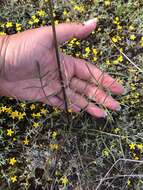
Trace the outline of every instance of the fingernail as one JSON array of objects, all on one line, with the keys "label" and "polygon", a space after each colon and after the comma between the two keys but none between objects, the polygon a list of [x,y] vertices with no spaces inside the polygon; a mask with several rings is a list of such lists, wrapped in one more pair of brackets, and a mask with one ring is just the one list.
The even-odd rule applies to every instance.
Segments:
[{"label": "fingernail", "polygon": [[128,92],[128,90],[126,89],[124,89],[124,93],[123,91],[122,95],[126,95]]},{"label": "fingernail", "polygon": [[105,119],[108,115],[106,112],[104,112],[103,116]]},{"label": "fingernail", "polygon": [[116,111],[120,111],[121,110],[121,106],[118,106],[116,109]]},{"label": "fingernail", "polygon": [[85,25],[89,25],[95,23],[97,23],[98,19],[96,18],[92,18],[94,19],[91,19],[87,21],[84,22]]}]

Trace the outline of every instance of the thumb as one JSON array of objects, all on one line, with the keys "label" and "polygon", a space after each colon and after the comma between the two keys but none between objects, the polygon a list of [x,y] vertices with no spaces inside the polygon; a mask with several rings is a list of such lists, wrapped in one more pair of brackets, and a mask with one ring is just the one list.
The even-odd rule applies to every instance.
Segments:
[{"label": "thumb", "polygon": [[85,22],[83,23],[85,24],[79,23],[67,23],[69,24],[65,23],[59,24],[56,26],[56,32],[58,44],[61,44],[68,40],[71,40],[73,38],[81,38],[81,39],[86,37],[96,28],[97,22],[97,18],[95,18],[90,20],[89,20]]}]

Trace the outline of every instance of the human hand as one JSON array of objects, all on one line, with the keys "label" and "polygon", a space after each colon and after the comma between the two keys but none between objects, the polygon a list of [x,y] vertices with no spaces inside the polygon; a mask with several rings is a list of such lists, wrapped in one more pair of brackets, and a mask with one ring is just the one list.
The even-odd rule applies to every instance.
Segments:
[{"label": "human hand", "polygon": [[[52,106],[56,106],[61,109],[65,109],[63,95],[61,87],[56,56],[54,45],[52,26],[34,29],[29,30],[16,34],[12,35],[7,38],[7,45],[5,57],[5,64],[3,70],[3,80],[1,80],[5,87],[3,93],[3,95],[12,97],[23,100],[27,100],[40,101],[48,104]],[[66,93],[70,103],[69,108],[78,113],[82,109],[83,109],[90,114],[98,118],[106,116],[105,112],[87,98],[91,99],[95,102],[113,110],[119,110],[120,108],[119,103],[106,93],[105,88],[115,94],[120,94],[124,93],[124,88],[114,79],[106,73],[104,73],[94,65],[86,62],[85,60],[79,59],[60,53],[60,57],[64,80],[66,86]],[[90,34],[96,27],[96,20],[94,19],[83,24],[74,23],[68,24],[60,24],[56,26],[56,31],[58,44],[61,44],[73,38],[84,38]]]}]

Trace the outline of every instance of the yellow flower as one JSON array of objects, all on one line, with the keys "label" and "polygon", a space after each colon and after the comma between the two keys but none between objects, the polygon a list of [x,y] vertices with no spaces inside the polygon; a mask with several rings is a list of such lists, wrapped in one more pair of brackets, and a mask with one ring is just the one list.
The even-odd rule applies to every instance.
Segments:
[{"label": "yellow flower", "polygon": [[46,14],[46,12],[42,10],[38,11],[37,12],[40,17],[44,17]]},{"label": "yellow flower", "polygon": [[49,111],[46,109],[42,108],[41,111],[42,114],[47,115],[45,114]]},{"label": "yellow flower", "polygon": [[138,149],[143,150],[143,144],[139,144],[137,145]]},{"label": "yellow flower", "polygon": [[66,176],[61,178],[60,179],[60,180],[65,187],[69,182],[69,181]]},{"label": "yellow flower", "polygon": [[57,136],[58,134],[55,130],[52,134],[52,138],[55,139]]},{"label": "yellow flower", "polygon": [[123,29],[122,28],[122,26],[118,25],[117,28],[119,30]]},{"label": "yellow flower", "polygon": [[39,113],[34,113],[33,112],[32,117],[41,117],[41,114]]},{"label": "yellow flower", "polygon": [[97,55],[97,49],[95,47],[93,50],[93,54],[96,55]]},{"label": "yellow flower", "polygon": [[114,129],[114,132],[117,134],[120,130],[118,127]]},{"label": "yellow flower", "polygon": [[104,2],[105,6],[109,6],[111,4],[109,0],[105,0]]},{"label": "yellow flower", "polygon": [[13,23],[11,22],[7,22],[6,25],[7,28],[9,28],[13,26]]},{"label": "yellow flower", "polygon": [[36,19],[36,15],[34,15],[31,17],[34,21]]},{"label": "yellow flower", "polygon": [[11,129],[7,129],[7,136],[13,136],[11,135],[15,132]]},{"label": "yellow flower", "polygon": [[106,60],[105,64],[108,65],[110,65],[112,63],[108,60]]},{"label": "yellow flower", "polygon": [[10,114],[12,112],[12,108],[10,107],[6,108],[6,111],[5,112]]},{"label": "yellow flower", "polygon": [[17,181],[17,176],[13,176],[10,178],[12,182],[13,183]]},{"label": "yellow flower", "polygon": [[37,18],[36,17],[33,21],[34,23],[38,23],[40,20]]},{"label": "yellow flower", "polygon": [[63,12],[64,17],[65,16],[66,16],[70,13],[65,10]]},{"label": "yellow flower", "polygon": [[119,63],[119,61],[117,60],[113,60],[113,64],[115,64],[115,65]]},{"label": "yellow flower", "polygon": [[97,62],[95,61],[97,61],[97,57],[93,57],[93,61]]},{"label": "yellow flower", "polygon": [[39,123],[34,122],[33,125],[33,127],[38,127],[39,125]]},{"label": "yellow flower", "polygon": [[21,31],[21,27],[22,25],[18,23],[16,23],[16,29],[17,33],[19,31]]},{"label": "yellow flower", "polygon": [[123,60],[123,56],[121,55],[116,59],[120,62],[124,61]]},{"label": "yellow flower", "polygon": [[25,140],[23,140],[24,145],[28,145],[29,143],[29,141],[26,136]]},{"label": "yellow flower", "polygon": [[20,106],[23,108],[27,107],[26,106],[26,104],[24,103],[20,103]]},{"label": "yellow flower", "polygon": [[11,157],[9,164],[13,166],[17,161],[14,156],[12,159]]},{"label": "yellow flower", "polygon": [[135,155],[134,160],[139,160],[139,158],[140,157],[136,156]]},{"label": "yellow flower", "polygon": [[128,179],[127,184],[129,187],[131,183],[131,180]]},{"label": "yellow flower", "polygon": [[116,37],[112,37],[112,41],[115,43],[119,41],[118,40]]},{"label": "yellow flower", "polygon": [[0,35],[6,35],[6,33],[4,32],[0,32]]},{"label": "yellow flower", "polygon": [[89,53],[90,52],[90,48],[88,47],[86,47],[85,50],[85,52]]},{"label": "yellow flower", "polygon": [[6,106],[2,106],[1,108],[1,112],[5,112],[7,108]]},{"label": "yellow flower", "polygon": [[31,110],[35,109],[36,107],[33,103],[30,107]]},{"label": "yellow flower", "polygon": [[136,38],[136,36],[135,35],[131,35],[130,37],[131,38],[129,39],[134,41]]},{"label": "yellow flower", "polygon": [[59,146],[57,145],[59,144],[50,144],[49,147],[53,150],[57,150]]},{"label": "yellow flower", "polygon": [[10,117],[12,117],[14,120],[17,116],[18,118],[18,111],[16,109],[13,113],[12,111]]},{"label": "yellow flower", "polygon": [[136,145],[135,143],[131,143],[130,145],[129,143],[130,150],[134,150]]},{"label": "yellow flower", "polygon": [[55,20],[55,25],[58,25],[59,24],[59,20]]},{"label": "yellow flower", "polygon": [[84,12],[85,10],[83,6],[84,5],[75,5],[73,8],[74,10],[80,12]]},{"label": "yellow flower", "polygon": [[28,21],[28,23],[29,25],[33,25],[33,21],[29,20],[31,21]]},{"label": "yellow flower", "polygon": [[130,32],[131,31],[135,29],[134,26],[130,25],[129,28]]}]

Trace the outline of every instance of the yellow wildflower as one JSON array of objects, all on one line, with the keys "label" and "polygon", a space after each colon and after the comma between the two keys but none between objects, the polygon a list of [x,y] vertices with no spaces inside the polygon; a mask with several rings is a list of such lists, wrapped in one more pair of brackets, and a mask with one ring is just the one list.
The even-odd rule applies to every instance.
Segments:
[{"label": "yellow wildflower", "polygon": [[55,20],[55,25],[58,25],[59,24],[59,20]]},{"label": "yellow wildflower", "polygon": [[66,176],[61,178],[60,179],[61,183],[65,186],[69,183],[69,181]]},{"label": "yellow wildflower", "polygon": [[139,144],[137,145],[138,149],[143,150],[143,144]]},{"label": "yellow wildflower", "polygon": [[17,32],[21,31],[21,27],[22,25],[18,23],[16,23],[16,30]]},{"label": "yellow wildflower", "polygon": [[37,12],[40,17],[44,17],[46,14],[46,12],[42,10],[41,10],[37,11]]},{"label": "yellow wildflower", "polygon": [[7,129],[7,136],[12,136],[14,132],[12,129]]},{"label": "yellow wildflower", "polygon": [[33,127],[38,127],[39,125],[38,121],[37,124],[35,121],[33,124]]},{"label": "yellow wildflower", "polygon": [[13,166],[17,161],[15,158],[15,157],[11,158],[10,159],[9,164]]},{"label": "yellow wildflower", "polygon": [[93,61],[97,62],[95,61],[97,61],[97,57],[93,57]]},{"label": "yellow wildflower", "polygon": [[17,181],[17,176],[13,176],[10,178],[12,182],[13,183]]},{"label": "yellow wildflower", "polygon": [[117,27],[118,30],[121,30],[122,28],[121,24],[120,26],[119,24]]},{"label": "yellow wildflower", "polygon": [[93,54],[96,55],[97,55],[97,49],[95,47],[93,50]]},{"label": "yellow wildflower", "polygon": [[133,40],[133,42],[136,38],[136,36],[134,34],[130,36],[130,40]]},{"label": "yellow wildflower", "polygon": [[131,31],[135,29],[134,26],[130,25],[129,28],[130,32]]},{"label": "yellow wildflower", "polygon": [[41,111],[42,114],[47,115],[45,114],[49,111],[46,109],[42,108]]},{"label": "yellow wildflower", "polygon": [[1,112],[5,112],[7,108],[6,106],[2,106],[1,108]]},{"label": "yellow wildflower", "polygon": [[0,32],[0,35],[6,35],[6,33],[4,32]]},{"label": "yellow wildflower", "polygon": [[6,111],[5,112],[10,114],[12,112],[12,108],[10,107],[6,108]]},{"label": "yellow wildflower", "polygon": [[11,22],[7,22],[6,25],[7,28],[9,28],[13,26],[13,23]]},{"label": "yellow wildflower", "polygon": [[139,158],[140,157],[136,156],[135,155],[134,160],[139,160]]},{"label": "yellow wildflower", "polygon": [[26,104],[24,103],[20,103],[20,106],[23,108],[27,107],[26,106]]},{"label": "yellow wildflower", "polygon": [[64,16],[68,16],[69,14],[70,13],[65,10],[63,12],[63,13]]},{"label": "yellow wildflower", "polygon": [[124,61],[123,60],[123,56],[121,55],[116,59],[120,62]]},{"label": "yellow wildflower", "polygon": [[130,150],[134,150],[136,145],[135,143],[131,143],[130,145],[129,143]]},{"label": "yellow wildflower", "polygon": [[23,144],[26,145],[30,144],[29,143],[29,139],[28,141],[27,136],[24,141],[23,139]]},{"label": "yellow wildflower", "polygon": [[105,6],[108,6],[112,3],[108,0],[105,0],[104,2]]},{"label": "yellow wildflower", "polygon": [[57,145],[59,144],[51,144],[49,145],[52,150],[57,150],[59,146]]},{"label": "yellow wildflower", "polygon": [[132,180],[128,179],[127,184],[129,187],[131,185],[131,181]]},{"label": "yellow wildflower", "polygon": [[117,41],[119,40],[115,37],[112,37],[112,41],[115,43],[119,42]]},{"label": "yellow wildflower", "polygon": [[31,113],[32,117],[41,117],[41,114],[39,113],[32,113],[32,115]]},{"label": "yellow wildflower", "polygon": [[35,109],[36,107],[33,103],[30,107],[31,110]]},{"label": "yellow wildflower", "polygon": [[29,25],[33,25],[33,21],[29,20],[31,21],[28,21],[28,23]]},{"label": "yellow wildflower", "polygon": [[90,52],[90,48],[88,47],[86,47],[85,50],[85,52],[89,53]]},{"label": "yellow wildflower", "polygon": [[112,63],[108,60],[106,60],[105,64],[108,65],[110,65]]},{"label": "yellow wildflower", "polygon": [[14,119],[18,117],[18,111],[16,109],[13,113],[12,111],[10,117],[12,117],[12,119]]},{"label": "yellow wildflower", "polygon": [[58,134],[55,130],[52,134],[52,138],[55,139],[57,136]]},{"label": "yellow wildflower", "polygon": [[85,10],[83,6],[84,5],[75,5],[73,8],[74,10],[80,12],[84,12]]},{"label": "yellow wildflower", "polygon": [[38,23],[40,20],[37,18],[36,17],[33,21],[34,23]]},{"label": "yellow wildflower", "polygon": [[26,114],[25,112],[22,113],[20,112],[17,117],[19,120],[23,119]]}]

